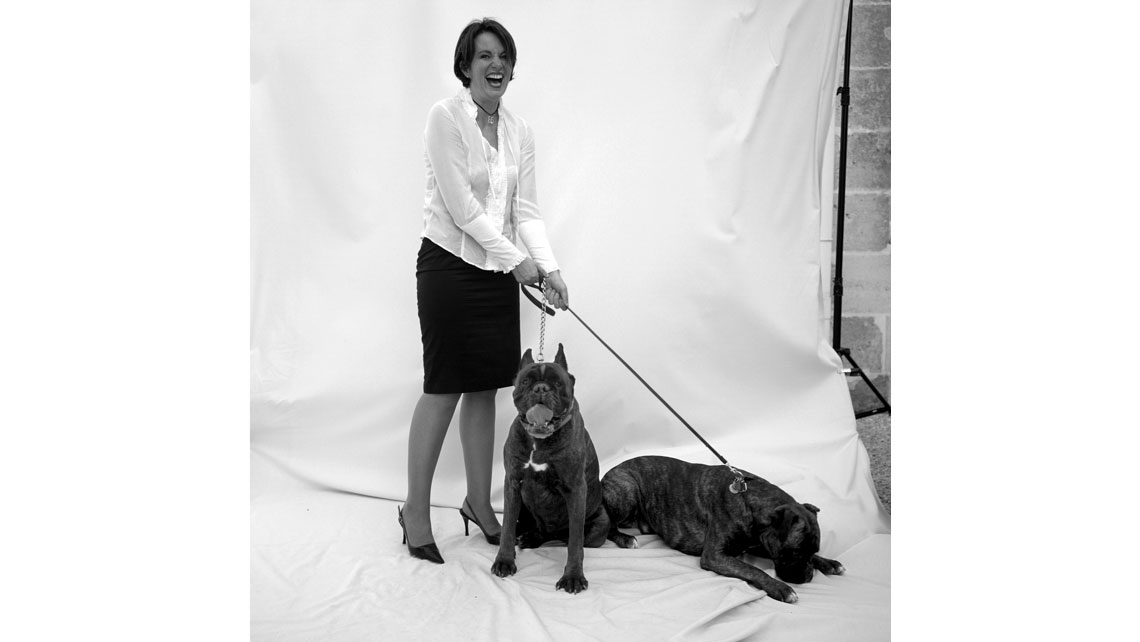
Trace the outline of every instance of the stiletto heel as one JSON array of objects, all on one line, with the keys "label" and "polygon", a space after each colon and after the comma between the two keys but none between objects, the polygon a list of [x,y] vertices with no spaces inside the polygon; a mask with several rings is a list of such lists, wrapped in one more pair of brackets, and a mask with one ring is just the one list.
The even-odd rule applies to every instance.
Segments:
[{"label": "stiletto heel", "polygon": [[464,511],[464,507],[470,508],[469,501],[465,498],[463,505],[459,509],[460,514],[464,522],[465,536],[469,534],[468,522],[474,522],[482,531],[487,542],[493,545],[499,545],[501,540],[500,535],[489,535],[479,521],[474,515],[474,511],[472,508],[470,516]]},{"label": "stiletto heel", "polygon": [[408,543],[407,532],[402,513],[402,507],[398,507],[398,520],[403,533],[402,544],[406,544],[412,557],[440,564],[445,563],[437,546],[434,542],[421,546],[413,546]]}]

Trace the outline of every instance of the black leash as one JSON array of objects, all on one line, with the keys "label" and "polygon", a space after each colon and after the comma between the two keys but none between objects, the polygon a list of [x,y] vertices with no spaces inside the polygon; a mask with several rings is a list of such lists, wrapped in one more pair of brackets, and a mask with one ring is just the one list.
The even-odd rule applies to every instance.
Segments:
[{"label": "black leash", "polygon": [[[730,487],[732,493],[740,493],[747,489],[747,484],[742,473],[732,465],[702,436],[630,365],[607,343],[571,308],[567,307],[567,311],[571,313],[578,321],[587,330],[608,350],[695,436],[726,466],[734,473],[735,478]],[[526,288],[532,288],[542,293],[541,282],[539,286],[531,285],[521,285],[523,295],[544,313],[553,316],[557,315],[555,310],[537,300]]]}]

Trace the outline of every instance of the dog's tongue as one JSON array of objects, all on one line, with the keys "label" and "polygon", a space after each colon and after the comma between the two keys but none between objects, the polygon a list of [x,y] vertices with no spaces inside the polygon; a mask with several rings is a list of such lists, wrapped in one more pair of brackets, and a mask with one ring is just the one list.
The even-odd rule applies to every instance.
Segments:
[{"label": "dog's tongue", "polygon": [[541,426],[546,424],[553,416],[553,411],[542,404],[537,404],[528,410],[526,414],[527,420],[533,425]]}]

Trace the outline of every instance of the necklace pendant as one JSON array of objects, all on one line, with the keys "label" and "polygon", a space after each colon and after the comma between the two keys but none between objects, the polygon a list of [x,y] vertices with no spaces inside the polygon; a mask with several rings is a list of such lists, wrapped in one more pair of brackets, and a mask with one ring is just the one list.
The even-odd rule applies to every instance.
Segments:
[{"label": "necklace pendant", "polygon": [[491,126],[495,126],[496,122],[496,117],[494,116],[489,116],[487,120],[488,125]]}]

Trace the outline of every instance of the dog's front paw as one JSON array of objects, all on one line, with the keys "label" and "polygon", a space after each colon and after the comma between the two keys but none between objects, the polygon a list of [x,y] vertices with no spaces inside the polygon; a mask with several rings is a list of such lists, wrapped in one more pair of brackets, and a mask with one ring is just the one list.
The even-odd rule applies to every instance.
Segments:
[{"label": "dog's front paw", "polygon": [[791,604],[798,602],[798,596],[794,590],[786,584],[777,580],[773,580],[763,585],[753,585],[761,589],[769,596],[779,601]]},{"label": "dog's front paw", "polygon": [[839,561],[820,557],[817,555],[812,557],[812,566],[821,572],[826,575],[841,575],[845,573],[845,569]]},{"label": "dog's front paw", "polygon": [[638,543],[636,537],[620,532],[610,536],[617,546],[627,549],[630,548],[638,549]]},{"label": "dog's front paw", "polygon": [[586,590],[588,586],[588,582],[582,573],[565,573],[556,584],[556,590],[564,590],[571,594],[575,594]]},{"label": "dog's front paw", "polygon": [[491,569],[493,575],[503,578],[513,575],[517,572],[517,567],[515,561],[512,559],[497,557],[493,563]]}]

